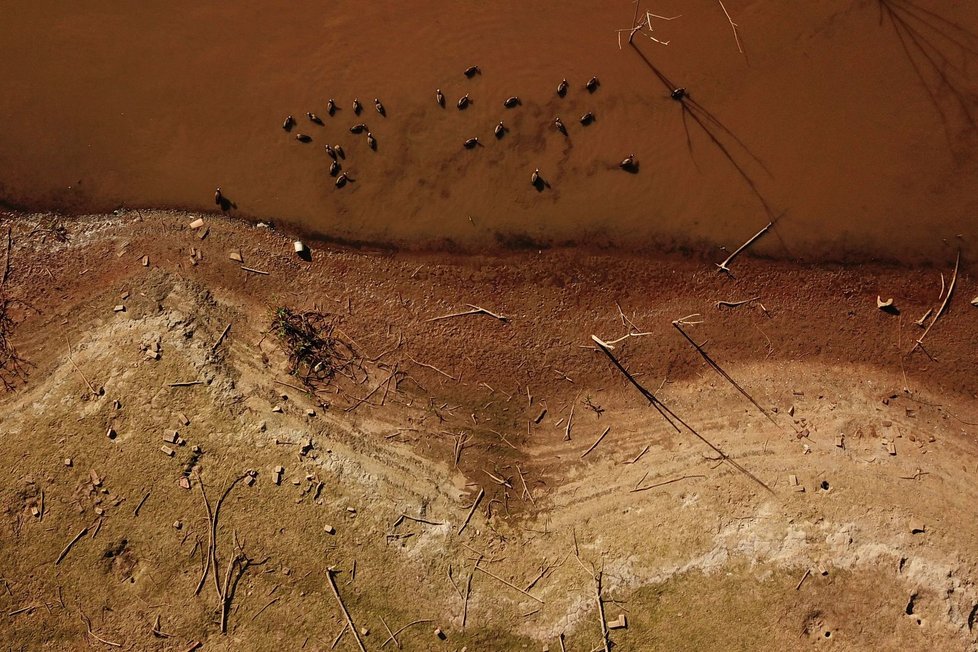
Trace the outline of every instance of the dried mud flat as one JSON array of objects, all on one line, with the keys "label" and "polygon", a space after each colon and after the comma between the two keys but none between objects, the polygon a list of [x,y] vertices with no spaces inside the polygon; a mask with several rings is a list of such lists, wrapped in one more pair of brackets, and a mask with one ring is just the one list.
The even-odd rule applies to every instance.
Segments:
[{"label": "dried mud flat", "polygon": [[[942,302],[940,272],[870,266],[829,269],[737,258],[731,278],[700,259],[592,255],[560,250],[485,258],[313,249],[311,262],[294,257],[289,237],[220,218],[159,212],[129,212],[59,224],[49,215],[19,215],[5,220],[3,293],[13,328],[5,331],[26,372],[1,399],[0,643],[7,649],[255,650],[358,650],[344,607],[366,649],[530,650],[873,649],[978,649],[976,462],[975,281],[963,265],[946,309],[915,353],[916,319]],[[287,356],[270,326],[278,308],[325,313],[358,356],[348,379],[340,373],[314,396],[287,373]],[[685,426],[672,427],[594,344],[591,334],[613,343],[612,355]],[[672,320],[696,313],[683,327],[742,394],[681,336]],[[876,295],[894,298],[899,316],[877,310]],[[603,631],[599,608],[609,623],[624,615],[628,627]],[[470,310],[468,303],[492,312],[445,317]],[[715,304],[757,298],[735,308]]]}]

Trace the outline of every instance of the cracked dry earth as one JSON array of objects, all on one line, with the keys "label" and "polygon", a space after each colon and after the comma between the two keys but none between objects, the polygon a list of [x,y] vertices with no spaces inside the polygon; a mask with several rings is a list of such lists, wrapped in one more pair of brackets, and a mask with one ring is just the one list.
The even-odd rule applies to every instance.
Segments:
[{"label": "cracked dry earth", "polygon": [[[717,275],[708,262],[686,257],[624,258],[577,251],[525,252],[490,259],[314,248],[311,263],[294,258],[287,236],[207,216],[206,235],[187,226],[197,215],[131,212],[74,220],[65,233],[49,228],[49,216],[12,215],[5,294],[18,324],[10,335],[28,374],[1,398],[0,642],[10,650],[357,650],[337,594],[366,650],[604,650],[602,619],[628,623],[606,633],[618,650],[978,649],[976,390],[975,282],[964,265],[948,309],[927,336],[925,351],[907,352],[922,331],[912,322],[937,302],[939,272],[864,266],[824,269],[744,258],[734,278]],[[288,375],[286,353],[269,327],[276,307],[325,312],[362,357],[362,373],[338,378],[314,396]],[[613,351],[632,376],[696,432],[670,425],[591,342],[592,333],[609,342],[631,332]],[[671,320],[695,313],[686,330],[764,411],[745,398],[675,331]],[[876,310],[876,294],[895,296],[899,317]],[[480,305],[508,320],[478,314],[432,320],[467,308]],[[716,300],[760,299],[732,309],[719,309]],[[217,512],[213,550],[208,508]]]}]

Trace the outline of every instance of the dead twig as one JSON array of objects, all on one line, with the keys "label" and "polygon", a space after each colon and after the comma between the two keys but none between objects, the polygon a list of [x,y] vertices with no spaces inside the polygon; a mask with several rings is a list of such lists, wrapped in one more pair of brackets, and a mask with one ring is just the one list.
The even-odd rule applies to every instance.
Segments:
[{"label": "dead twig", "polygon": [[541,604],[546,604],[543,600],[534,596],[528,592],[506,580],[496,575],[476,564],[474,568],[493,578],[507,586],[527,596]]},{"label": "dead twig", "polygon": [[400,633],[411,627],[419,624],[435,622],[430,619],[423,619],[419,620],[413,621],[403,626],[391,634],[389,638],[380,646],[383,647],[392,640],[395,640],[395,636]]},{"label": "dead twig", "polygon": [[100,637],[93,632],[90,619],[82,612],[80,612],[80,617],[86,626],[88,635],[99,642],[109,646],[121,648],[123,645]]},{"label": "dead twig", "polygon": [[743,48],[742,48],[738,33],[738,26],[733,20],[723,4],[722,0],[717,0],[720,6],[727,18],[732,30],[739,53],[743,54],[744,52]]},{"label": "dead twig", "polygon": [[480,487],[480,490],[467,515],[463,523],[457,533],[460,536],[467,526],[485,494],[484,489]]},{"label": "dead twig", "polygon": [[62,561],[72,548],[88,531],[88,527],[84,527],[73,539],[71,539],[58,556],[54,563],[57,565]]},{"label": "dead twig", "polygon": [[640,492],[652,489],[658,487],[682,481],[687,479],[700,478],[705,478],[705,475],[698,474],[696,475],[687,475],[663,481],[646,486],[633,488],[630,492]]},{"label": "dead twig", "polygon": [[756,296],[749,299],[738,301],[726,301],[720,300],[715,303],[716,308],[719,309],[724,307],[731,308],[735,308],[744,305],[749,304],[755,301],[759,300],[760,296]]},{"label": "dead twig", "polygon": [[229,322],[215,343],[211,346],[211,352],[214,352],[221,344],[228,333],[230,329],[232,324]]},{"label": "dead twig", "polygon": [[735,257],[761,237],[773,226],[773,222],[769,222],[769,223],[743,244],[737,249],[721,263],[716,265],[720,271],[722,271],[732,275],[729,265]]},{"label": "dead twig", "polygon": [[503,322],[509,322],[508,318],[490,311],[484,308],[470,304],[464,304],[469,306],[471,310],[443,315],[425,320],[426,323],[457,317],[480,314],[484,314]]},{"label": "dead twig", "polygon": [[910,350],[911,355],[918,347],[923,347],[923,340],[945,311],[953,293],[957,278],[960,260],[960,250],[957,255],[952,277],[947,288],[947,292],[941,305],[937,312],[925,330],[916,341],[914,347]]},{"label": "dead twig", "polygon": [[610,652],[609,638],[602,597],[602,586],[601,582],[603,571],[599,571],[595,576],[596,601],[601,628],[602,638],[602,643],[604,652]]},{"label": "dead twig", "polygon": [[610,426],[608,426],[592,445],[581,455],[581,459],[582,459],[596,448],[607,434],[610,430]]},{"label": "dead twig", "polygon": [[331,589],[346,619],[349,628],[353,634],[359,648],[360,652],[366,652],[365,648],[348,610],[347,609],[341,597],[333,575],[335,571],[327,568],[327,575]]}]

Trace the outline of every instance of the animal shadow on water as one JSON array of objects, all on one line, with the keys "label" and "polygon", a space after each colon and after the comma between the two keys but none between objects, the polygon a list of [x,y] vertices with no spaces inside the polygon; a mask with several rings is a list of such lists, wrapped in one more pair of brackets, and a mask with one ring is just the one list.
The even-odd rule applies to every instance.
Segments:
[{"label": "animal shadow on water", "polygon": [[623,164],[619,168],[630,174],[638,174],[640,166],[640,164],[637,160],[628,164]]}]

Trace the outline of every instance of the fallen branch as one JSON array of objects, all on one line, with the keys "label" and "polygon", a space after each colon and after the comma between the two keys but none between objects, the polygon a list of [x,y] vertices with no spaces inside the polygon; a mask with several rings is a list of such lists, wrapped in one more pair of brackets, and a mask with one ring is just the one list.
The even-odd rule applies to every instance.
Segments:
[{"label": "fallen branch", "polygon": [[395,636],[399,634],[408,628],[415,625],[434,622],[433,620],[429,619],[423,619],[410,622],[391,634],[390,637],[380,646],[382,647],[386,646],[386,644],[392,640],[395,640]]},{"label": "fallen branch", "polygon": [[592,338],[626,378],[650,403],[677,432],[681,431],[676,422],[684,427],[695,437],[721,456],[722,460],[758,484],[769,492],[774,493],[771,488],[745,468],[731,458],[718,447],[701,435],[644,387],[629,373],[599,338],[592,334]]},{"label": "fallen branch", "polygon": [[97,641],[113,647],[123,647],[122,644],[107,640],[100,637],[93,632],[90,619],[82,611],[80,617],[86,626],[88,635],[95,639]]},{"label": "fallen branch", "polygon": [[737,255],[738,255],[745,249],[762,236],[773,226],[773,222],[769,222],[769,223],[743,244],[736,250],[725,260],[721,263],[716,265],[718,269],[732,275],[729,265]]},{"label": "fallen branch", "polygon": [[445,523],[431,521],[420,518],[407,515],[401,512],[394,524],[394,527],[396,527],[405,519],[420,523],[427,524],[435,526],[440,526]]},{"label": "fallen branch", "polygon": [[947,307],[953,293],[959,268],[960,258],[960,250],[957,255],[954,269],[951,280],[948,286],[946,295],[940,307],[927,327],[924,332],[917,340],[910,353],[913,353],[918,347],[922,347],[924,339],[934,325],[942,315]]},{"label": "fallen branch", "polygon": [[673,325],[713,369],[725,379],[755,406],[773,424],[780,429],[781,427],[768,412],[712,359],[682,328],[679,321],[673,321]]},{"label": "fallen branch", "polygon": [[595,576],[596,600],[600,622],[602,635],[602,643],[604,652],[610,652],[608,632],[601,593],[602,593],[601,579],[602,577],[602,571],[599,571]]},{"label": "fallen branch", "polygon": [[643,487],[637,487],[632,489],[631,492],[640,492],[652,489],[658,487],[682,481],[687,479],[700,478],[705,478],[705,475],[683,475],[685,476],[678,477]]},{"label": "fallen branch", "polygon": [[65,557],[74,545],[83,537],[84,537],[88,530],[88,527],[84,527],[64,548],[59,555],[55,561],[55,565],[58,565]]},{"label": "fallen branch", "polygon": [[604,431],[592,445],[581,455],[581,459],[582,459],[598,446],[598,445],[608,433],[611,430],[609,425]]},{"label": "fallen branch", "polygon": [[498,576],[483,568],[477,564],[474,568],[493,578],[511,588],[527,596],[541,604],[546,604],[543,600],[536,597],[519,587]]},{"label": "fallen branch", "polygon": [[169,387],[186,387],[205,384],[203,381],[184,381],[180,382],[169,383]]},{"label": "fallen branch", "polygon": [[724,308],[722,307],[735,308],[744,305],[749,304],[755,301],[759,300],[759,296],[748,299],[739,301],[725,301],[721,300],[716,302],[715,305],[717,309]]},{"label": "fallen branch", "polygon": [[242,265],[240,268],[245,271],[254,273],[262,275],[269,275],[269,272],[256,269],[248,267]]},{"label": "fallen branch", "polygon": [[420,362],[409,356],[408,359],[412,362],[420,366],[425,367],[431,369],[453,381],[457,381],[457,379],[436,367],[432,365]]},{"label": "fallen branch", "polygon": [[231,327],[230,321],[217,340],[211,348],[211,352],[214,352],[222,342],[229,331]]},{"label": "fallen branch", "polygon": [[738,26],[732,19],[729,13],[726,9],[722,1],[723,0],[717,0],[727,18],[733,32],[738,49],[739,53],[744,54],[739,38],[738,31]]},{"label": "fallen branch", "polygon": [[381,381],[378,385],[365,396],[349,407],[345,409],[345,412],[350,412],[354,410],[362,404],[369,400],[380,388],[386,386],[394,377],[399,372],[396,364],[394,369],[385,380]]},{"label": "fallen branch", "polygon": [[467,515],[463,523],[457,533],[460,536],[467,526],[485,494],[484,489],[480,487],[480,490]]},{"label": "fallen branch", "polygon": [[481,307],[470,304],[466,304],[471,308],[471,310],[443,315],[425,320],[426,323],[457,317],[479,314],[484,314],[503,322],[507,322],[509,321],[507,317],[494,313]]},{"label": "fallen branch", "polygon": [[339,592],[333,576],[334,571],[327,568],[327,575],[331,589],[346,619],[349,628],[353,634],[359,648],[361,652],[366,652],[365,648],[348,610],[345,605]]},{"label": "fallen branch", "polygon": [[397,640],[394,634],[382,616],[379,616],[383,624],[389,635],[389,640],[393,640],[396,646],[400,649],[401,645]]}]

